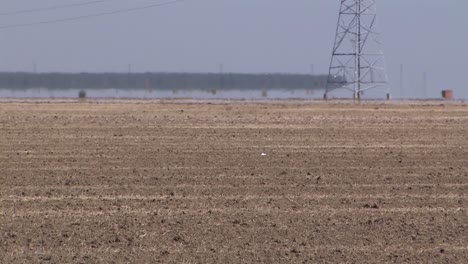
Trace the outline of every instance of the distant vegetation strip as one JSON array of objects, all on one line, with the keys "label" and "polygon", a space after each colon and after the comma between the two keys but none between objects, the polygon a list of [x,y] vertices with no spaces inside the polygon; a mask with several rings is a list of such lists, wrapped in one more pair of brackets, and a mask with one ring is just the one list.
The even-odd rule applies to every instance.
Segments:
[{"label": "distant vegetation strip", "polygon": [[161,90],[167,89],[192,90],[217,89],[223,90],[266,89],[323,89],[326,85],[328,75],[286,74],[279,73],[265,74],[219,73],[42,73],[4,72],[0,74],[0,89],[32,89],[37,88],[60,89],[138,89]]}]

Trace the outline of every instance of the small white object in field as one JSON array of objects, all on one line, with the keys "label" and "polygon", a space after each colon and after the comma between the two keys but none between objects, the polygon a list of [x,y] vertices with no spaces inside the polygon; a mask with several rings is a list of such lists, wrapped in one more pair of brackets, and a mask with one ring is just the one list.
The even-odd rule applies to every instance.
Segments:
[{"label": "small white object in field", "polygon": [[268,154],[262,153],[261,156],[266,156]]}]

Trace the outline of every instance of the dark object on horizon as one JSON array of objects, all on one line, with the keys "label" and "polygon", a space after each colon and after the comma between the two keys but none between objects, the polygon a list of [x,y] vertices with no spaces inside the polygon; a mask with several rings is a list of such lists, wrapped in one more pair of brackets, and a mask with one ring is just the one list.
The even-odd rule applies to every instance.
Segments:
[{"label": "dark object on horizon", "polygon": [[87,95],[86,96],[86,91],[82,90],[80,90],[78,94],[79,99],[85,99]]},{"label": "dark object on horizon", "polygon": [[[29,73],[15,72],[17,73],[0,72],[0,89],[33,89],[37,88],[56,89],[132,89],[159,90],[211,90],[220,88],[220,73],[36,73]],[[301,89],[316,90],[325,88],[327,79],[327,75],[294,74],[283,74],[279,73],[267,74],[252,74],[230,73],[223,73],[223,90],[249,90],[254,89],[258,90],[279,89]]]},{"label": "dark object on horizon", "polygon": [[442,98],[447,100],[451,100],[454,99],[453,91],[451,90],[443,90],[442,93]]}]

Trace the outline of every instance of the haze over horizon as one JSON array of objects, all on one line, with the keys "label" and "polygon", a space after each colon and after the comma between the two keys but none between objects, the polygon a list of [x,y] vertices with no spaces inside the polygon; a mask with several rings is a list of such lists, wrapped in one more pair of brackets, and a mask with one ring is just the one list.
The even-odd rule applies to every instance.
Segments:
[{"label": "haze over horizon", "polygon": [[[263,0],[186,0],[171,5],[134,12],[47,25],[0,30],[0,38],[3,48],[0,54],[0,71],[33,71],[35,67],[40,72],[126,72],[130,63],[132,72],[218,72],[221,64],[224,72],[260,73],[273,72],[296,73],[311,73],[311,64],[315,74],[326,74],[328,71],[340,0],[299,0],[293,1]],[[427,72],[427,95],[438,98],[441,89],[454,89],[456,97],[468,98],[468,84],[466,80],[468,69],[468,36],[466,32],[468,21],[464,11],[468,9],[468,0],[394,0],[390,1],[378,0],[379,26],[383,35],[383,49],[386,55],[389,77],[394,96],[400,97],[400,64],[404,65],[405,73],[404,77],[405,97],[423,96],[423,72]],[[104,1],[98,4],[41,12],[5,15],[9,11],[41,8],[63,4],[64,0],[6,0],[0,13],[0,26],[28,23],[85,15],[147,5],[165,1],[149,0],[124,0]],[[69,0],[66,4],[81,3],[85,1]]]}]

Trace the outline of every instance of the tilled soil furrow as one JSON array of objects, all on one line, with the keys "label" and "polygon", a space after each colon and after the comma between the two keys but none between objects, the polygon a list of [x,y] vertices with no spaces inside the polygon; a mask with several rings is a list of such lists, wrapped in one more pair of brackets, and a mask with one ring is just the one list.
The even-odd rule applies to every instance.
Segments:
[{"label": "tilled soil furrow", "polygon": [[0,200],[7,200],[11,197],[18,199],[55,199],[59,197],[78,197],[82,196],[107,197],[115,197],[119,195],[123,197],[157,197],[206,197],[210,198],[225,197],[237,197],[241,198],[256,197],[284,197],[313,199],[336,198],[344,201],[363,198],[384,199],[450,199],[454,201],[465,200],[467,186],[454,184],[442,185],[437,184],[431,185],[421,184],[411,185],[359,185],[355,186],[347,185],[320,185],[310,184],[306,185],[288,184],[253,184],[246,185],[242,182],[231,184],[214,184],[210,185],[204,184],[163,184],[140,186],[136,185],[94,186],[44,186],[40,188],[20,187],[4,188],[0,189]]},{"label": "tilled soil furrow", "polygon": [[390,104],[381,102],[355,104],[344,102],[267,102],[259,103],[229,102],[97,101],[36,103],[32,102],[0,102],[0,258],[2,263],[355,263],[468,263],[468,162],[468,105],[440,102]]},{"label": "tilled soil furrow", "polygon": [[[6,189],[21,188],[27,184],[25,188],[32,185],[42,188],[53,186],[63,186],[57,188],[75,188],[72,186],[83,186],[92,183],[96,186],[114,186],[119,189],[123,186],[131,186],[156,189],[170,186],[175,188],[190,187],[196,189],[208,187],[235,188],[242,186],[249,188],[274,186],[288,188],[294,187],[299,188],[304,187],[318,189],[330,187],[331,192],[334,188],[345,191],[359,188],[363,188],[370,191],[379,189],[385,191],[385,189],[400,190],[424,189],[428,191],[447,190],[452,187],[461,191],[468,191],[467,183],[468,177],[463,173],[449,171],[445,172],[430,173],[426,175],[415,175],[411,174],[401,175],[391,174],[371,175],[367,174],[362,176],[354,175],[350,172],[339,175],[337,171],[330,172],[320,171],[311,173],[305,171],[299,174],[291,173],[285,173],[284,169],[280,169],[270,176],[266,173],[262,173],[262,176],[245,176],[250,170],[242,172],[236,176],[231,172],[223,170],[212,173],[205,171],[197,173],[185,173],[169,169],[154,173],[135,170],[135,173],[113,172],[95,174],[80,170],[64,171],[57,171],[49,173],[35,173],[34,171],[24,172],[20,174],[9,173],[0,179],[1,186]],[[439,174],[447,175],[440,178]]]}]

